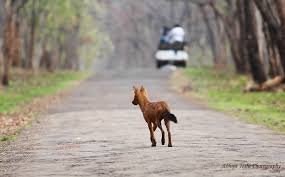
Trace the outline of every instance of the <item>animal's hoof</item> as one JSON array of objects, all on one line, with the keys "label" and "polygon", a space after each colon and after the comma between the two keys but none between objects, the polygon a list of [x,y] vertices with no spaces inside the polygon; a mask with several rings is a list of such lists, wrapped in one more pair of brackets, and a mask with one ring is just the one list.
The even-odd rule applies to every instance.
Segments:
[{"label": "animal's hoof", "polygon": [[168,144],[168,147],[172,147],[172,144]]},{"label": "animal's hoof", "polygon": [[165,140],[163,140],[161,141],[162,145],[165,145]]},{"label": "animal's hoof", "polygon": [[157,145],[155,144],[150,145],[153,147],[154,147]]}]

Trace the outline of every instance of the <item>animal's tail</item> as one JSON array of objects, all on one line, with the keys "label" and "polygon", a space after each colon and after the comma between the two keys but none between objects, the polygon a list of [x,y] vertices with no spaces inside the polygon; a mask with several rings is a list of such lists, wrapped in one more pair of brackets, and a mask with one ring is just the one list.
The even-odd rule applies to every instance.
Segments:
[{"label": "animal's tail", "polygon": [[162,114],[162,118],[165,119],[167,119],[174,122],[175,123],[177,123],[178,122],[176,116],[173,114],[169,112],[165,112]]}]

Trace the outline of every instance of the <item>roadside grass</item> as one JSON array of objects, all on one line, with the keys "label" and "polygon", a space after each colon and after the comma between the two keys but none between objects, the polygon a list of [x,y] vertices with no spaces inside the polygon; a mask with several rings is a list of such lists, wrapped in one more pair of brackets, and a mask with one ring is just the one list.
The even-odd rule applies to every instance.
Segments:
[{"label": "roadside grass", "polygon": [[219,71],[214,69],[206,68],[188,68],[183,71],[183,75],[189,79],[192,90],[190,94],[207,101],[208,105],[213,108],[218,110],[227,112],[232,114],[250,123],[264,125],[276,131],[285,133],[285,93],[263,92],[253,93],[244,93],[243,90],[246,85],[248,81],[248,77],[244,76],[237,75],[228,71]]},{"label": "roadside grass", "polygon": [[16,135],[6,135],[4,136],[0,136],[0,143],[2,141],[3,142],[8,141],[12,141],[16,139]]},{"label": "roadside grass", "polygon": [[45,109],[45,107],[49,104],[49,100],[53,100],[57,94],[66,89],[70,87],[89,76],[89,74],[80,72],[64,71],[60,71],[52,73],[46,72],[39,72],[35,74],[21,70],[16,70],[11,74],[12,78],[11,78],[9,87],[5,88],[4,87],[0,88],[0,128],[1,126],[0,135],[0,141],[7,141],[14,140],[22,128],[29,125],[34,116],[35,115]]},{"label": "roadside grass", "polygon": [[2,88],[0,91],[0,113],[7,113],[15,111],[21,104],[27,103],[34,98],[51,94],[56,92],[69,86],[75,81],[80,80],[87,76],[87,74],[78,72],[63,71],[52,73],[44,72],[40,72],[36,74],[28,73],[22,71],[20,72],[13,73],[12,78],[10,82],[10,86],[7,88]]}]

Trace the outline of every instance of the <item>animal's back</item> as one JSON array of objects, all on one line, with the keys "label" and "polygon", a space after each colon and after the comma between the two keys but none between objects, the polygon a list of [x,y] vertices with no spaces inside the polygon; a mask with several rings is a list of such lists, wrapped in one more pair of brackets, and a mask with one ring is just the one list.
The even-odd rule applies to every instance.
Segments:
[{"label": "animal's back", "polygon": [[170,112],[169,107],[165,101],[159,101],[157,102],[150,102],[147,106],[145,112],[144,110],[144,115],[148,117],[153,122],[160,121],[162,118],[162,114],[166,112]]},{"label": "animal's back", "polygon": [[164,101],[160,101],[156,102],[151,102],[150,105],[151,109],[155,110],[156,111],[169,111],[169,107],[167,103]]}]

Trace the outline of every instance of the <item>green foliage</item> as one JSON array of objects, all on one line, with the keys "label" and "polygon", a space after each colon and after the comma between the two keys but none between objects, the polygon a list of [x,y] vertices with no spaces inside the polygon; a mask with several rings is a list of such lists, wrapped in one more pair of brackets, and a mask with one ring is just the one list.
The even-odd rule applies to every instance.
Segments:
[{"label": "green foliage", "polygon": [[0,142],[3,141],[1,142],[8,141],[12,141],[16,139],[16,136],[14,135],[11,135],[7,136],[0,136]]},{"label": "green foliage", "polygon": [[74,26],[78,24],[80,19],[79,17],[82,12],[83,8],[83,2],[85,1],[71,0],[56,0],[52,1],[48,0],[44,0],[47,1],[46,5],[44,9],[44,17],[43,24],[44,26],[41,31],[42,31],[42,35],[47,35],[50,37],[54,38],[61,37],[59,38],[64,38],[64,31],[71,29]]},{"label": "green foliage", "polygon": [[80,54],[80,58],[82,59],[86,66],[90,66],[92,60],[98,56],[100,52],[101,46],[106,44],[111,47],[109,38],[102,32],[98,29],[94,16],[91,16],[93,12],[100,13],[102,10],[98,2],[91,0],[28,0],[22,13],[23,17],[30,26],[33,12],[35,12],[36,16],[36,35],[37,41],[46,45],[49,50],[57,50],[61,47],[58,45],[63,45],[69,34],[73,31],[78,27],[79,29],[79,40],[89,38],[89,43],[80,44],[78,50]]},{"label": "green foliage", "polygon": [[95,58],[101,58],[108,53],[113,49],[112,43],[108,35],[104,32],[99,29],[94,18],[94,16],[90,15],[95,12],[98,13],[104,13],[104,8],[99,5],[101,4],[96,3],[95,4],[93,0],[86,0],[85,3],[86,7],[82,14],[85,18],[81,18],[81,24],[80,33],[81,39],[86,40],[88,40],[81,44],[81,47],[79,51],[80,52],[80,56],[84,61],[84,67],[86,68],[91,67]]},{"label": "green foliage", "polygon": [[197,96],[208,101],[209,106],[219,110],[225,111],[233,114],[251,123],[254,123],[264,125],[277,131],[285,132],[285,114],[284,110],[285,104],[285,93],[274,93],[270,92],[252,93],[243,93],[242,91],[246,84],[247,80],[247,76],[241,76],[230,73],[223,71],[218,71],[211,69],[204,68],[200,69],[194,68],[190,68],[185,70],[185,74],[190,78],[194,93]]}]

